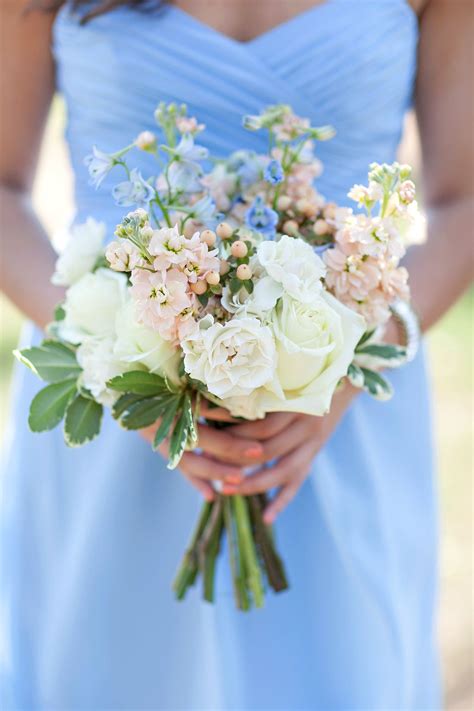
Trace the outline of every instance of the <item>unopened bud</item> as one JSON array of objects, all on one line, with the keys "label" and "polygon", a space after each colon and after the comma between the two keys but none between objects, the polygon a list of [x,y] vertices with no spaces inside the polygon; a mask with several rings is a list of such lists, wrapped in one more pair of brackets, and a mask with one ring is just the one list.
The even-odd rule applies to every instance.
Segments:
[{"label": "unopened bud", "polygon": [[227,223],[226,222],[222,222],[217,226],[216,231],[217,234],[220,239],[224,240],[229,239],[232,235],[233,231],[231,226]]},{"label": "unopened bud", "polygon": [[316,220],[313,226],[313,230],[316,235],[320,236],[328,234],[330,232],[330,228],[326,220],[322,219],[317,219],[319,220]]},{"label": "unopened bud", "polygon": [[288,210],[292,203],[292,199],[288,196],[287,195],[283,195],[278,198],[277,203],[277,209],[284,212],[284,211]]},{"label": "unopened bud", "polygon": [[248,253],[248,248],[244,241],[238,240],[232,244],[231,249],[231,254],[236,258],[240,259],[245,257]]},{"label": "unopened bud", "polygon": [[200,295],[204,294],[207,290],[207,285],[206,281],[202,280],[200,280],[190,285],[192,290],[195,294]]},{"label": "unopened bud", "polygon": [[295,235],[298,233],[298,223],[294,220],[288,220],[283,224],[283,232],[288,235],[290,236]]},{"label": "unopened bud", "polygon": [[210,271],[206,276],[206,280],[209,285],[214,286],[218,284],[220,280],[220,276],[218,272],[216,271]]},{"label": "unopened bud", "polygon": [[240,265],[239,265],[236,271],[236,275],[239,280],[245,281],[251,278],[252,276],[252,271],[248,264],[242,264]]},{"label": "unopened bud", "polygon": [[201,241],[205,243],[209,248],[213,247],[216,241],[216,234],[213,230],[206,229],[202,231],[200,235]]}]

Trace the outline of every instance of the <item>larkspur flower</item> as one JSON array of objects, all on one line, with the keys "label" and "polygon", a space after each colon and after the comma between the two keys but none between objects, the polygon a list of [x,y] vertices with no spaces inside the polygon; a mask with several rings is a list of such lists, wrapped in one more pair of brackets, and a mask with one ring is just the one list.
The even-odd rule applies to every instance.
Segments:
[{"label": "larkspur flower", "polygon": [[92,154],[87,155],[84,160],[85,165],[87,166],[90,177],[90,184],[98,188],[116,163],[116,161],[113,156],[104,152],[99,150],[95,145],[92,149]]},{"label": "larkspur flower", "polygon": [[281,164],[278,160],[274,159],[268,163],[264,173],[264,177],[266,181],[272,184],[277,184],[282,182],[284,176],[283,171]]},{"label": "larkspur flower", "polygon": [[278,222],[278,213],[266,205],[262,197],[261,196],[257,196],[245,216],[247,226],[269,237],[273,236],[275,233],[275,229]]},{"label": "larkspur flower", "polygon": [[173,149],[173,153],[181,160],[194,162],[206,159],[208,156],[208,149],[203,146],[195,144],[193,136],[189,133],[185,133],[182,137],[178,145]]},{"label": "larkspur flower", "polygon": [[146,207],[153,198],[155,194],[154,188],[145,180],[137,169],[133,169],[130,174],[130,179],[117,184],[113,189],[112,194],[116,204],[122,207],[127,207],[132,205],[136,205],[140,207]]},{"label": "larkspur flower", "polygon": [[262,170],[261,159],[254,151],[244,150],[239,150],[231,154],[228,163],[229,170],[237,175],[241,187],[245,188],[257,182],[262,176]]},{"label": "larkspur flower", "polygon": [[199,192],[202,188],[201,180],[202,170],[199,164],[189,161],[172,161],[168,171],[168,179],[170,187],[176,191],[187,193]]},{"label": "larkspur flower", "polygon": [[192,218],[205,225],[211,222],[215,216],[216,210],[216,204],[210,195],[206,195],[191,206],[192,214]]}]

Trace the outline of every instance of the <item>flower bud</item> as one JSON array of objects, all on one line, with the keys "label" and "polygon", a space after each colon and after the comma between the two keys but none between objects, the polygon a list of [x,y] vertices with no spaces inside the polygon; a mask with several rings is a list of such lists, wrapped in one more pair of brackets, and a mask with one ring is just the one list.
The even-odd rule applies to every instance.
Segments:
[{"label": "flower bud", "polygon": [[284,212],[284,211],[288,210],[292,203],[292,199],[288,196],[286,195],[282,195],[278,198],[277,203],[277,209]]},{"label": "flower bud", "polygon": [[316,220],[313,226],[313,230],[316,235],[320,236],[328,234],[330,232],[330,228],[326,220],[322,219],[317,219],[319,220]]},{"label": "flower bud", "polygon": [[139,134],[135,140],[135,145],[140,149],[146,151],[153,151],[156,146],[156,136],[150,131],[144,131]]},{"label": "flower bud", "polygon": [[243,258],[247,256],[248,252],[248,248],[246,244],[241,240],[237,240],[232,244],[231,249],[231,254],[236,258]]},{"label": "flower bud", "polygon": [[298,223],[294,220],[288,220],[283,224],[283,232],[289,236],[293,236],[297,234],[298,232]]},{"label": "flower bud", "polygon": [[213,247],[216,241],[216,236],[215,232],[209,229],[206,229],[202,231],[200,235],[201,241],[205,243],[209,248]]},{"label": "flower bud", "polygon": [[220,276],[218,272],[216,271],[210,271],[206,276],[206,280],[209,285],[214,286],[218,284],[220,280]]},{"label": "flower bud", "polygon": [[216,231],[217,234],[220,239],[224,240],[229,239],[232,235],[233,231],[231,226],[227,223],[226,222],[222,222],[217,226]]},{"label": "flower bud", "polygon": [[186,238],[190,238],[195,234],[196,230],[196,224],[191,220],[189,220],[183,225],[182,230],[183,234]]},{"label": "flower bud", "polygon": [[296,209],[301,213],[307,217],[314,217],[318,212],[318,205],[310,200],[306,198],[302,198],[297,201],[296,205]]},{"label": "flower bud", "polygon": [[202,280],[200,280],[190,285],[191,290],[195,293],[195,294],[200,295],[204,294],[207,290],[207,285],[206,281]]},{"label": "flower bud", "polygon": [[220,275],[222,276],[226,275],[229,271],[230,270],[230,266],[228,262],[225,260],[221,260],[220,265]]},{"label": "flower bud", "polygon": [[250,279],[252,276],[252,271],[250,267],[246,264],[242,264],[240,265],[239,265],[236,271],[236,275],[238,279],[244,281]]},{"label": "flower bud", "polygon": [[334,203],[328,203],[324,206],[323,211],[324,217],[327,219],[334,219],[336,215],[337,205]]}]

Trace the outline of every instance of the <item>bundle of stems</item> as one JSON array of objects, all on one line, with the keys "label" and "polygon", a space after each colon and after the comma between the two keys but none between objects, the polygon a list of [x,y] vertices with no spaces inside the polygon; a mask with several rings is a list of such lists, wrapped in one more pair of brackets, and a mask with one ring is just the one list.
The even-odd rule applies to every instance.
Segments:
[{"label": "bundle of stems", "polygon": [[263,606],[266,583],[277,593],[289,588],[282,561],[277,552],[271,528],[264,523],[263,512],[266,501],[265,495],[241,496],[225,496],[219,493],[215,500],[204,504],[194,533],[180,565],[173,586],[177,599],[183,600],[187,591],[201,575],[203,586],[203,598],[209,602],[214,602],[216,560],[221,548],[223,536],[227,534],[227,540],[234,592],[237,608],[244,611]]}]

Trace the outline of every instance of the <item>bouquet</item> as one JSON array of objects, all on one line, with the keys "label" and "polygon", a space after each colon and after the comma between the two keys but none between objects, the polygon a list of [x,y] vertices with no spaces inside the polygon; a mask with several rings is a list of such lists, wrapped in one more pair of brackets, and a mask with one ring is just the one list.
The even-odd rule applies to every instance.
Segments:
[{"label": "bouquet", "polygon": [[[123,179],[112,188],[116,204],[128,210],[106,247],[107,227],[92,217],[72,228],[72,238],[58,259],[52,282],[67,287],[64,301],[57,308],[46,339],[38,346],[15,352],[17,357],[48,384],[32,400],[28,423],[34,432],[50,430],[63,421],[65,443],[75,448],[99,435],[104,406],[124,429],[137,430],[156,424],[155,449],[167,440],[170,469],[176,468],[185,450],[197,448],[201,401],[227,409],[234,418],[257,419],[272,411],[290,411],[321,416],[329,411],[333,394],[346,380],[381,400],[390,397],[392,388],[379,369],[404,363],[404,348],[384,343],[384,333],[394,300],[409,300],[406,269],[399,265],[418,215],[410,166],[371,164],[367,185],[353,185],[347,196],[356,203],[355,210],[325,201],[313,185],[322,168],[314,152],[315,143],[332,137],[331,127],[316,128],[285,105],[272,106],[242,121],[247,130],[268,132],[268,154],[241,149],[224,158],[212,157],[198,139],[204,127],[181,106],[160,104],[155,113],[158,132],[143,131],[131,144],[110,155],[95,147],[86,160],[92,182],[98,187],[111,171],[121,171]],[[206,501],[173,585],[178,600],[201,576],[205,600],[213,601],[215,564],[223,539],[226,535],[236,604],[240,610],[263,606],[266,588],[282,591],[289,585],[271,528],[264,523],[265,496],[223,496],[218,490],[212,501]],[[135,151],[145,151],[155,158],[156,174],[150,178],[128,164]]]}]

